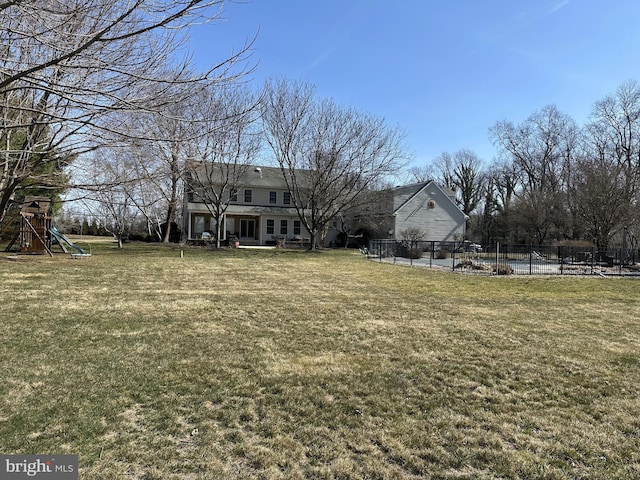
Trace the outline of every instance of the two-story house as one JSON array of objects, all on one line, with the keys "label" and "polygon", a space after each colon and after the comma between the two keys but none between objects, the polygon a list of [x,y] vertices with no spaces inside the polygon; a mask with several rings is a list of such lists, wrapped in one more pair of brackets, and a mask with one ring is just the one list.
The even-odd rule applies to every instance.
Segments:
[{"label": "two-story house", "polygon": [[[223,242],[232,236],[238,239],[243,245],[275,245],[278,239],[303,242],[309,239],[309,234],[303,226],[293,205],[291,196],[280,168],[260,166],[249,166],[239,178],[236,191],[230,191],[229,205],[223,217]],[[198,193],[198,189],[187,186],[183,211],[184,231],[188,240],[199,240],[215,235],[216,229],[215,219]]]},{"label": "two-story house", "polygon": [[[401,240],[403,232],[413,228],[424,232],[424,240],[451,241],[465,238],[466,216],[457,205],[453,193],[430,181],[388,189],[371,195],[369,203],[362,208],[358,208],[352,223],[353,229],[366,228],[376,237]],[[279,239],[303,243],[309,240],[310,236],[299,218],[283,175],[279,168],[261,166],[250,166],[239,178],[237,190],[228,192],[229,204],[222,221],[224,226],[221,239],[225,241],[232,236],[244,245],[275,245]],[[198,194],[198,188],[187,185],[183,213],[185,234],[188,241],[213,238],[216,232],[215,218],[204,201]],[[335,241],[338,231],[337,220],[330,228],[325,240],[325,245]]]}]

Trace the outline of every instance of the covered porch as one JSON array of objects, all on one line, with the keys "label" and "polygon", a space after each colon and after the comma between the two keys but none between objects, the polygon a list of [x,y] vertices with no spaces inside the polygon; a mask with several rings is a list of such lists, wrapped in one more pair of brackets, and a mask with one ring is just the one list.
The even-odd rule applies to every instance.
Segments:
[{"label": "covered porch", "polygon": [[[230,214],[228,213],[223,215],[222,221],[224,225],[221,241],[226,243],[230,238],[239,240],[241,244],[248,245],[262,245],[260,234],[261,216],[257,214]],[[214,216],[209,212],[189,212],[187,223],[187,240],[191,241],[198,240],[214,240],[217,233],[216,222]]]}]

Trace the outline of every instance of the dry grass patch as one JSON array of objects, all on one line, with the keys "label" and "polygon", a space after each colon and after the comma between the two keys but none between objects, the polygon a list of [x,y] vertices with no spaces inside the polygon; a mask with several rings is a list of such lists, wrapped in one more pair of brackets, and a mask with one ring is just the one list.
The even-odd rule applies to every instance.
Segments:
[{"label": "dry grass patch", "polygon": [[637,347],[640,341],[638,284],[635,280],[578,278],[525,279],[470,277],[370,262],[353,252],[222,251],[186,250],[183,259],[174,248],[128,245],[121,252],[107,244],[97,245],[92,258],[76,262],[65,257],[0,263],[0,302],[3,307],[3,335],[0,339],[0,359],[4,380],[0,387],[0,450],[9,453],[79,453],[82,478],[197,479],[235,478],[632,478],[640,475],[640,374]]}]

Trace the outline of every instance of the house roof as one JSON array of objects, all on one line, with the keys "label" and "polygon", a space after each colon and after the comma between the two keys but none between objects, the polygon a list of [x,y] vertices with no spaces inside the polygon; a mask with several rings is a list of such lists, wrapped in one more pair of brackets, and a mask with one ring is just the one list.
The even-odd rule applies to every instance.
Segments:
[{"label": "house roof", "polygon": [[428,187],[435,187],[446,197],[448,201],[460,211],[464,215],[462,211],[455,201],[453,196],[448,194],[442,187],[430,179],[429,181],[401,186],[391,189],[394,193],[398,193],[402,190],[408,190],[415,189],[412,195],[407,198],[403,203],[394,210],[393,214],[395,215],[407,205],[410,204],[413,199]]},{"label": "house roof", "polygon": [[[237,165],[236,168],[238,172],[242,171],[237,183],[242,187],[246,187],[286,189],[287,187],[280,168],[263,166],[245,165]],[[210,181],[217,184],[229,172],[233,171],[234,167],[233,165],[205,163],[201,163],[195,169],[191,171],[191,175],[197,177],[198,182],[204,183]]]},{"label": "house roof", "polygon": [[[243,188],[257,188],[289,190],[282,171],[279,167],[252,165],[239,167],[246,169],[239,178],[238,185]],[[308,171],[304,170],[297,170],[296,176],[298,184],[302,184],[309,179]],[[201,166],[196,170],[196,174],[206,178],[207,174],[203,173],[205,166]],[[222,173],[226,167],[221,164],[220,173]],[[213,177],[213,175],[208,176]]]},{"label": "house roof", "polygon": [[240,184],[249,187],[275,188],[284,189],[288,189],[280,167],[255,166],[249,166],[249,167],[240,179]]}]

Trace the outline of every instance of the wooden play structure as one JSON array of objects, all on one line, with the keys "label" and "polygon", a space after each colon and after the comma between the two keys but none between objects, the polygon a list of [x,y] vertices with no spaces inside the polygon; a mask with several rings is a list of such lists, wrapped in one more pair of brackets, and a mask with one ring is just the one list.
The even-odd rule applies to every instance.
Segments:
[{"label": "wooden play structure", "polygon": [[87,252],[65,236],[52,224],[51,209],[51,200],[47,197],[27,196],[20,209],[8,223],[17,225],[17,231],[13,238],[4,251],[11,251],[13,247],[21,254],[47,254],[52,256],[52,244],[58,245],[64,253],[70,253],[72,258],[91,257],[90,244]]},{"label": "wooden play structure", "polygon": [[51,247],[51,237],[49,234],[52,224],[52,219],[50,213],[51,200],[47,197],[26,196],[19,213],[19,226],[18,231],[5,250],[9,251],[14,245],[18,246],[20,253],[33,254],[42,254],[46,253],[52,256]]}]

